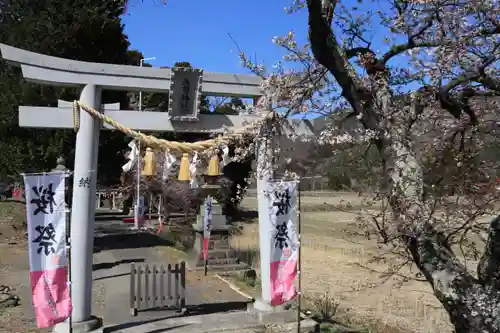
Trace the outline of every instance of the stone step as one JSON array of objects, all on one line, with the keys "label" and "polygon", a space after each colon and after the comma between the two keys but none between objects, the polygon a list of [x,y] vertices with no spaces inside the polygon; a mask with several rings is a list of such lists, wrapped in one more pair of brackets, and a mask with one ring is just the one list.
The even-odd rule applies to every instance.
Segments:
[{"label": "stone step", "polygon": [[[221,259],[217,258],[213,258],[207,260],[209,266],[222,265],[232,265],[239,264],[239,260],[236,258],[223,258]],[[196,266],[204,266],[204,261],[203,257],[198,257],[195,261]]]},{"label": "stone step", "polygon": [[229,241],[229,237],[230,237],[228,233],[224,232],[218,233],[213,233],[215,232],[211,233],[210,238],[211,241],[223,241],[221,242]]},{"label": "stone step", "polygon": [[247,313],[242,312],[233,312],[173,318],[150,322],[114,331],[116,333],[150,333],[154,332],[183,333],[211,333],[222,332],[245,333],[265,333],[265,327],[254,318]]},{"label": "stone step", "polygon": [[296,332],[305,333],[313,333],[320,332],[318,323],[311,319],[305,319],[301,320],[300,331],[298,326],[297,322],[288,323],[280,324],[274,324],[266,325],[265,333],[298,333]]},{"label": "stone step", "polygon": [[210,240],[209,243],[209,250],[214,249],[229,249],[230,247],[229,240],[223,239],[219,240]]},{"label": "stone step", "polygon": [[[247,269],[248,269],[248,265],[244,263],[236,263],[238,264],[222,265],[209,265],[208,267],[208,271],[222,272],[235,271],[243,271]],[[193,265],[193,267],[190,266],[189,269],[192,270],[197,271],[204,270],[204,266],[203,264],[201,265]]]},{"label": "stone step", "polygon": [[[228,260],[233,260],[237,262],[239,258],[236,256],[236,252],[235,250],[227,249],[217,249],[215,250],[209,250],[208,253],[208,261],[211,262],[219,260],[221,261]],[[203,262],[204,260],[203,256],[203,252],[200,252],[197,258],[200,262]]]},{"label": "stone step", "polygon": [[224,259],[218,258],[210,258],[212,259],[208,259],[208,264],[209,266],[216,265],[231,265],[239,263],[237,258],[222,258]]},{"label": "stone step", "polygon": [[232,258],[236,258],[236,251],[233,249],[229,248],[227,249],[210,249],[208,252],[208,259],[221,259]]}]

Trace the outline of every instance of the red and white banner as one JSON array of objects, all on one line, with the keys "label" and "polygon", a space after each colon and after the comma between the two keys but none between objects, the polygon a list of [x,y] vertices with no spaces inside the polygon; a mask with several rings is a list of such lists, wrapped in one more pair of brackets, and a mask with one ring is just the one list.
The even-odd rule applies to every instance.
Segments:
[{"label": "red and white banner", "polygon": [[29,248],[30,273],[32,292],[32,299],[38,328],[45,328],[53,326],[64,321],[71,315],[72,307],[68,283],[68,273],[66,251],[66,221],[65,196],[65,181],[66,173],[62,172],[41,174],[24,174]]},{"label": "red and white banner", "polygon": [[212,225],[212,197],[208,196],[205,202],[205,208],[203,224],[203,256],[205,261],[208,260],[208,252],[209,242]]},{"label": "red and white banner", "polygon": [[276,306],[286,303],[294,298],[297,294],[295,283],[297,276],[297,268],[299,251],[298,220],[297,204],[298,182],[294,181],[282,181],[280,182],[269,182],[266,195],[269,211],[269,217],[271,225],[270,242],[270,277],[271,305]]}]

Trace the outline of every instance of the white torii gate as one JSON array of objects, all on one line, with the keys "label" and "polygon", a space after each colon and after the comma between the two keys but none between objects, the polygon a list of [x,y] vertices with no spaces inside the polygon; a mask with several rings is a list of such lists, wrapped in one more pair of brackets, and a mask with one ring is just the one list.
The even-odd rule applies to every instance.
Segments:
[{"label": "white torii gate", "polygon": [[[255,115],[244,115],[197,114],[201,95],[252,98],[256,99],[262,95],[260,78],[252,75],[209,73],[194,69],[168,69],[84,62],[54,57],[26,51],[0,43],[0,50],[2,58],[12,64],[21,67],[24,78],[29,82],[58,86],[84,87],[79,98],[81,102],[100,111],[127,127],[143,131],[207,132],[212,133],[220,133],[229,128],[238,128],[243,126],[245,122],[258,119]],[[73,205],[71,213],[72,281],[71,295],[73,303],[72,321],[75,332],[90,332],[97,329],[102,325],[102,321],[91,315],[92,293],[92,267],[97,161],[99,142],[99,131],[108,127],[84,111],[80,114],[80,126],[76,139],[73,197]],[[115,106],[101,105],[101,92],[105,89],[112,90],[133,91],[170,92],[169,112],[144,112],[124,110],[117,110]],[[74,128],[72,106],[67,103],[60,103],[58,108],[19,106],[19,126],[41,128]],[[261,260],[262,304],[270,304],[270,274],[268,265],[270,252],[268,238],[269,229],[259,225]],[[303,134],[312,134],[309,121],[290,121],[290,125]],[[264,161],[266,154],[258,153],[258,170],[270,161]],[[78,180],[87,177],[91,180],[90,187],[78,187]],[[257,179],[259,202],[263,200],[262,193],[263,179]],[[188,91],[190,96],[181,96]],[[264,206],[259,203],[259,211]],[[271,176],[266,172],[266,177]]]}]

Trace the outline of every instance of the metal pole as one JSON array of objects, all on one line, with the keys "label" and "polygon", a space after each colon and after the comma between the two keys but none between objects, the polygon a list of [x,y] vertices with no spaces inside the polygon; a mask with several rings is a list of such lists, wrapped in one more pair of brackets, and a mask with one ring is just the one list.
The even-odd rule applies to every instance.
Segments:
[{"label": "metal pole", "polygon": [[135,229],[139,229],[139,221],[140,217],[139,216],[140,194],[140,167],[141,163],[140,148],[140,141],[136,141],[138,153],[136,165],[136,200],[134,212],[134,227]]},{"label": "metal pole", "polygon": [[[67,231],[66,244],[68,252],[68,287],[70,295],[71,295],[72,290],[72,286],[71,263],[71,222],[69,212],[70,214],[70,209],[67,203],[67,202],[64,203],[66,204],[65,211],[65,215]],[[69,331],[69,333],[73,333],[73,324],[72,315],[70,315],[68,319]],[[65,181],[65,189],[66,187],[67,177],[68,177],[72,174],[68,172],[64,181]]]},{"label": "metal pole", "polygon": [[162,196],[160,193],[159,197],[158,208],[158,223],[161,228],[162,220],[162,212],[161,210]]},{"label": "metal pole", "polygon": [[[138,157],[137,155],[136,172],[136,200],[134,212],[134,227],[135,229],[139,229],[139,219],[140,191],[140,170],[141,160],[140,141],[136,141],[137,147],[137,151]],[[139,95],[138,111],[142,111],[142,90],[141,92],[140,90]],[[144,58],[140,59],[140,68],[141,66],[142,68],[144,59],[142,59]]]},{"label": "metal pole", "polygon": [[[137,146],[138,154],[137,158],[136,181],[136,202],[134,212],[134,228],[139,230],[139,221],[140,217],[139,216],[140,194],[140,182],[141,178],[140,177],[141,155],[141,146],[139,141],[137,141]],[[139,111],[142,111],[142,90],[139,93],[139,98],[138,105]],[[144,60],[153,60],[157,58],[151,57],[149,58],[140,58],[140,67],[143,67]]]},{"label": "metal pole", "polygon": [[[140,91],[139,94],[139,100],[138,107],[138,111],[142,111],[142,91]],[[142,67],[142,63],[141,61],[141,66],[139,67]]]},{"label": "metal pole", "polygon": [[298,296],[297,303],[297,333],[301,333],[301,298],[302,294],[301,277],[301,249],[302,245],[301,236],[301,215],[300,211],[301,205],[301,201],[300,180],[297,186],[297,219],[298,227],[297,225],[299,245],[298,252],[298,261],[297,266],[298,264],[297,272],[298,270],[298,293],[297,298]]},{"label": "metal pole", "polygon": [[149,197],[148,208],[148,227],[149,229],[152,225],[151,219],[152,217],[152,211],[153,197],[151,193],[150,193]]}]

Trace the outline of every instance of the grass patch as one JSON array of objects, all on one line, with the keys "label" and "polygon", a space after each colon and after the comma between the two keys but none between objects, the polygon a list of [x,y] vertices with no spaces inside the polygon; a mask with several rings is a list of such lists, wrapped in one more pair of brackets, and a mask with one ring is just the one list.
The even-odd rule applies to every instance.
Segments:
[{"label": "grass patch", "polygon": [[186,252],[193,247],[195,236],[195,232],[192,228],[190,224],[186,225],[165,225],[163,230],[158,236],[163,240],[170,244],[170,246],[182,252]]},{"label": "grass patch", "polygon": [[371,205],[362,205],[364,204],[354,205],[347,204],[343,205],[336,205],[325,203],[321,204],[307,205],[300,210],[303,212],[356,212],[364,210],[369,210],[378,209],[378,207]]},{"label": "grass patch", "polygon": [[[342,312],[336,312],[340,305],[335,298],[326,293],[321,297],[314,298],[305,296],[302,297],[301,302],[302,311],[309,314],[309,316],[320,324],[320,332],[329,333],[345,332],[356,333],[401,333],[391,330],[381,331],[377,331],[371,328],[352,328],[342,323],[347,323],[357,325],[354,322],[347,320]],[[259,278],[253,279],[246,278],[246,272],[236,272],[224,277],[242,291],[253,297],[258,298],[261,293],[261,281]],[[290,301],[289,308],[297,308],[296,301]]]},{"label": "grass patch", "polygon": [[234,273],[230,273],[224,276],[228,280],[237,287],[243,292],[251,296],[256,298],[260,296],[261,292],[261,282],[259,278],[252,279],[245,277],[245,272],[236,272]]},{"label": "grass patch", "polygon": [[321,323],[320,326],[320,332],[323,333],[375,333],[375,332],[368,328],[356,329],[347,328],[336,324],[326,323]]},{"label": "grass patch", "polygon": [[6,221],[10,221],[22,225],[26,225],[26,220],[25,203],[17,201],[6,201],[0,202],[0,219]]},{"label": "grass patch", "polygon": [[3,243],[9,242],[10,240],[15,239],[22,236],[22,235],[27,229],[26,215],[25,208],[25,204],[21,202],[13,201],[6,201],[0,202],[0,238]]},{"label": "grass patch", "polygon": [[168,263],[175,263],[188,260],[188,255],[187,253],[176,248],[171,246],[162,245],[156,247],[158,252],[161,257],[168,261]]},{"label": "grass patch", "polygon": [[161,257],[169,261],[173,262],[188,261],[188,251],[192,246],[193,239],[194,235],[187,229],[182,227],[170,226],[165,226],[164,230],[158,235],[164,242],[165,245],[161,245],[156,247]]}]

